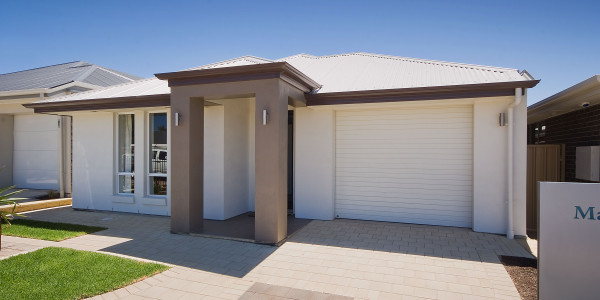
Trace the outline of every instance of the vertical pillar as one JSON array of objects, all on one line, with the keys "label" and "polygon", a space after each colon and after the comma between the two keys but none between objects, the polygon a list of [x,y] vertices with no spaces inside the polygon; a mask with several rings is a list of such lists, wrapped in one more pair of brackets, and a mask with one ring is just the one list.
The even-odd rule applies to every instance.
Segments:
[{"label": "vertical pillar", "polygon": [[[171,152],[168,157],[171,161],[170,187],[171,203],[171,231],[175,233],[201,233],[203,228],[203,178],[204,168],[203,164],[204,146],[204,102],[202,98],[191,98],[173,88],[171,96]],[[176,113],[182,117],[176,127]]]},{"label": "vertical pillar", "polygon": [[[255,115],[255,238],[257,242],[276,243],[287,237],[287,177],[288,115],[287,108],[288,104],[286,91],[278,79],[271,88],[256,94]],[[263,110],[268,110],[268,122],[263,125]]]}]

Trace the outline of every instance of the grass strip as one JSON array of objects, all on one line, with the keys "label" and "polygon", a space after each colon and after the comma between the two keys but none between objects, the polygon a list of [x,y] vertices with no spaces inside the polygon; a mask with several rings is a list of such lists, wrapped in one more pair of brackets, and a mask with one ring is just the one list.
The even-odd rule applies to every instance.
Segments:
[{"label": "grass strip", "polygon": [[15,219],[11,221],[11,227],[6,224],[2,224],[2,234],[6,235],[37,239],[53,241],[59,241],[83,235],[100,231],[107,228],[64,223],[57,223],[25,219]]},{"label": "grass strip", "polygon": [[63,248],[49,247],[32,252],[11,257],[0,261],[0,289],[3,299],[79,299],[99,295],[123,287],[168,269],[170,267],[160,264],[140,262],[125,258],[99,253]]}]

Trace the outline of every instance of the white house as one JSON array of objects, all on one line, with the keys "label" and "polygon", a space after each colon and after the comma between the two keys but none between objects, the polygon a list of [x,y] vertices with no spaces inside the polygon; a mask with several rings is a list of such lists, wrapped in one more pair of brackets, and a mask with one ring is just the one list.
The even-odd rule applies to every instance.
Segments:
[{"label": "white house", "polygon": [[[159,74],[152,78],[26,105],[37,112],[73,116],[73,208],[108,210],[171,216],[172,232],[202,232],[203,218],[223,220],[250,211],[256,212],[255,237],[257,241],[275,243],[287,236],[287,210],[292,208],[297,218],[329,220],[343,218],[465,227],[475,231],[525,236],[526,142],[526,90],[538,84],[527,72],[511,69],[362,53],[327,56],[298,55],[272,61],[248,56],[177,72]],[[159,147],[166,147],[166,169],[157,167]]]},{"label": "white house", "polygon": [[15,185],[21,188],[48,189],[69,193],[71,188],[70,118],[54,114],[34,114],[32,109],[22,107],[27,103],[71,94],[136,80],[138,77],[81,61],[72,62],[5,74],[0,74],[0,139],[0,168],[0,187]]}]

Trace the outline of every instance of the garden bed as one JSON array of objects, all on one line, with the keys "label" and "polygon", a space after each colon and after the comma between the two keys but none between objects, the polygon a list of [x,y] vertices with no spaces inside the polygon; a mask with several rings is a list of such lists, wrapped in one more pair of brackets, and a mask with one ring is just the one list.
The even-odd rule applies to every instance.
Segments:
[{"label": "garden bed", "polygon": [[522,299],[527,300],[537,300],[538,298],[537,288],[538,284],[538,279],[537,260],[529,258],[508,256],[500,256],[500,259],[516,287]]}]

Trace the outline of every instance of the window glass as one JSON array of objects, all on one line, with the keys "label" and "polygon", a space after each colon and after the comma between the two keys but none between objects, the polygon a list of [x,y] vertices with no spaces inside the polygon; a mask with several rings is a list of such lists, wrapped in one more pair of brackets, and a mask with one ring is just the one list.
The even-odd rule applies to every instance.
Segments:
[{"label": "window glass", "polygon": [[134,134],[135,130],[134,125],[134,115],[130,114],[118,115],[118,177],[119,193],[134,193],[134,182],[133,175],[135,167],[134,160],[135,147],[134,142]]},{"label": "window glass", "polygon": [[166,195],[167,191],[166,187],[167,179],[167,163],[168,159],[167,146],[167,113],[151,113],[149,116],[149,161],[149,172],[150,194],[157,195]]}]

